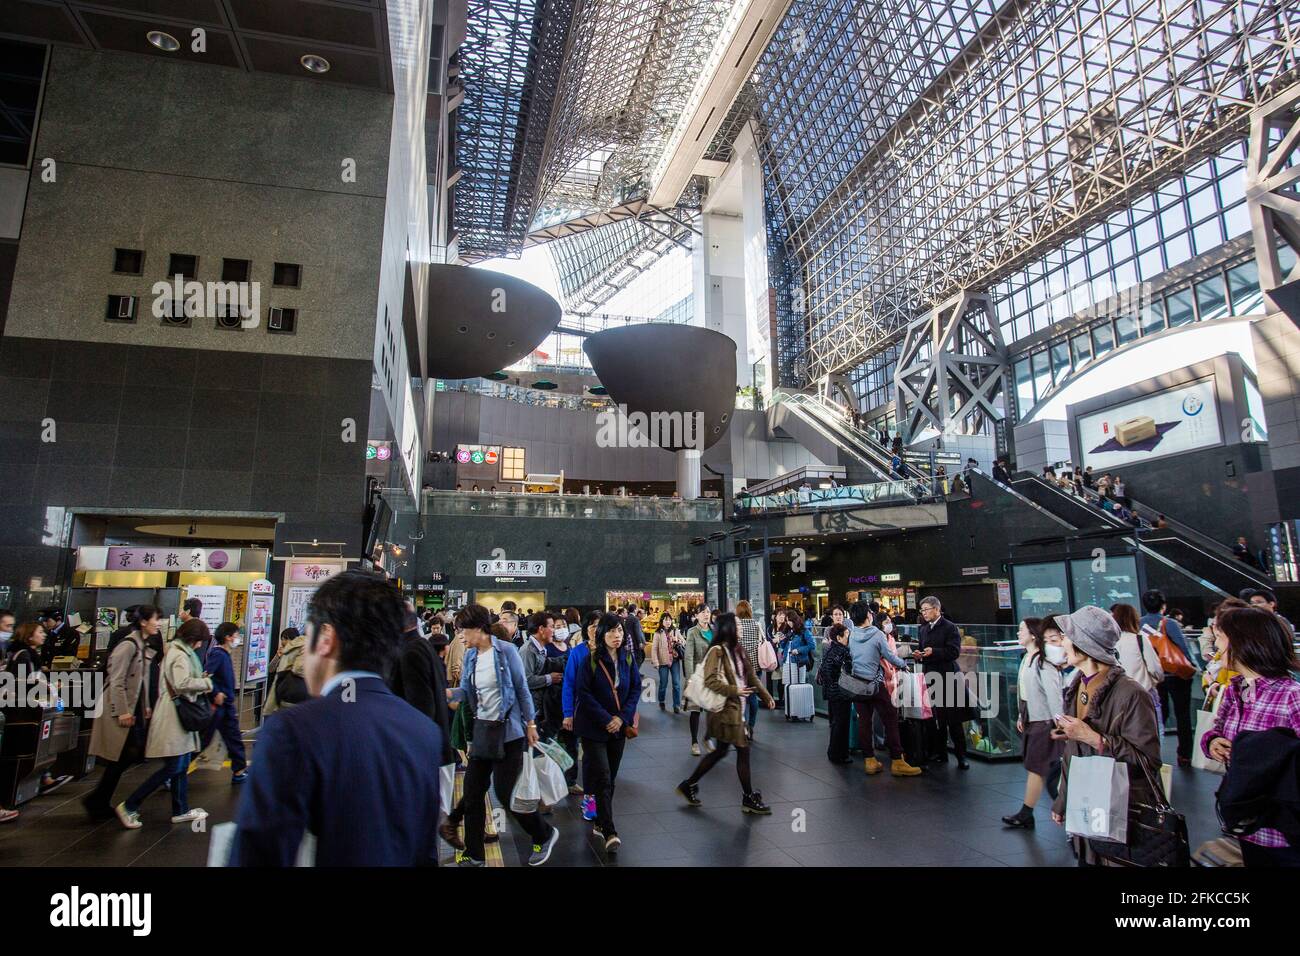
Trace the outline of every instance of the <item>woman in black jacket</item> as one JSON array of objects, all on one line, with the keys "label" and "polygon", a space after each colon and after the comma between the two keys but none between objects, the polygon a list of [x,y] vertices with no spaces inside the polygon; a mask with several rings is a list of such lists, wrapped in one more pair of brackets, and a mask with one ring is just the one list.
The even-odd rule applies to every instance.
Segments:
[{"label": "woman in black jacket", "polygon": [[823,694],[827,702],[830,728],[827,759],[834,764],[847,764],[853,761],[849,753],[849,733],[852,716],[852,698],[838,686],[838,678],[847,662],[851,662],[849,647],[849,631],[844,624],[835,624],[829,629],[825,653],[815,679],[823,689]]},{"label": "woman in black jacket", "polygon": [[[27,622],[17,627],[10,645],[6,669],[17,678],[24,687],[24,692],[49,705],[53,705],[55,693],[47,674],[41,666],[41,648],[46,643],[47,634],[43,625],[37,622]],[[48,770],[41,777],[40,794],[51,793],[72,779],[69,774],[55,778]]]}]

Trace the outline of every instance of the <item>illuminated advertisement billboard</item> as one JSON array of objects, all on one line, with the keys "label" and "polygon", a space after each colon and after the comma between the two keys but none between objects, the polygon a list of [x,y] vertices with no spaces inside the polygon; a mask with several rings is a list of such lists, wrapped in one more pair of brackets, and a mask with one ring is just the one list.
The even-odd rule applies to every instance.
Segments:
[{"label": "illuminated advertisement billboard", "polygon": [[1081,467],[1091,466],[1098,472],[1221,444],[1222,440],[1213,376],[1099,411],[1078,416],[1076,425],[1082,458]]}]

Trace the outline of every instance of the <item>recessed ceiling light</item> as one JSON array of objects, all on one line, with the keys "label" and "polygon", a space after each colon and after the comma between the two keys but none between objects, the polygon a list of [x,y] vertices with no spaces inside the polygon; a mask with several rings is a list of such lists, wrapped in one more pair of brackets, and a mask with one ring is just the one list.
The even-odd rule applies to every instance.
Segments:
[{"label": "recessed ceiling light", "polygon": [[174,52],[180,48],[179,41],[173,36],[163,31],[154,30],[147,33],[147,39],[150,44],[164,52]]},{"label": "recessed ceiling light", "polygon": [[300,59],[301,65],[310,72],[320,74],[328,72],[330,68],[330,64],[328,60],[321,56],[314,54],[304,54]]}]

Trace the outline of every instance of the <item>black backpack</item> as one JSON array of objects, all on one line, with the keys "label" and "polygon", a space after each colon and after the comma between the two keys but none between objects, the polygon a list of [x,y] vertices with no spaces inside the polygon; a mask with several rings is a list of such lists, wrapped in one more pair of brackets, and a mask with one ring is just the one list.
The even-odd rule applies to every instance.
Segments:
[{"label": "black backpack", "polygon": [[1216,810],[1225,833],[1238,837],[1253,834],[1263,827],[1281,831],[1292,846],[1300,844],[1300,741],[1290,728],[1277,727],[1268,730],[1239,733],[1232,743],[1232,758],[1228,765],[1224,780],[1216,794]]}]

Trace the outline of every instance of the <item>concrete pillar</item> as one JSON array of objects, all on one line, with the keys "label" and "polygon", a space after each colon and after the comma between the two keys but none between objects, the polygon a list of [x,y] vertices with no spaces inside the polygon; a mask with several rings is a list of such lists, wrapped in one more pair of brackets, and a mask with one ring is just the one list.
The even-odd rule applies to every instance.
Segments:
[{"label": "concrete pillar", "polygon": [[676,460],[676,483],[678,494],[685,500],[694,500],[699,498],[701,494],[701,460],[702,452],[698,449],[680,449],[675,452]]}]

